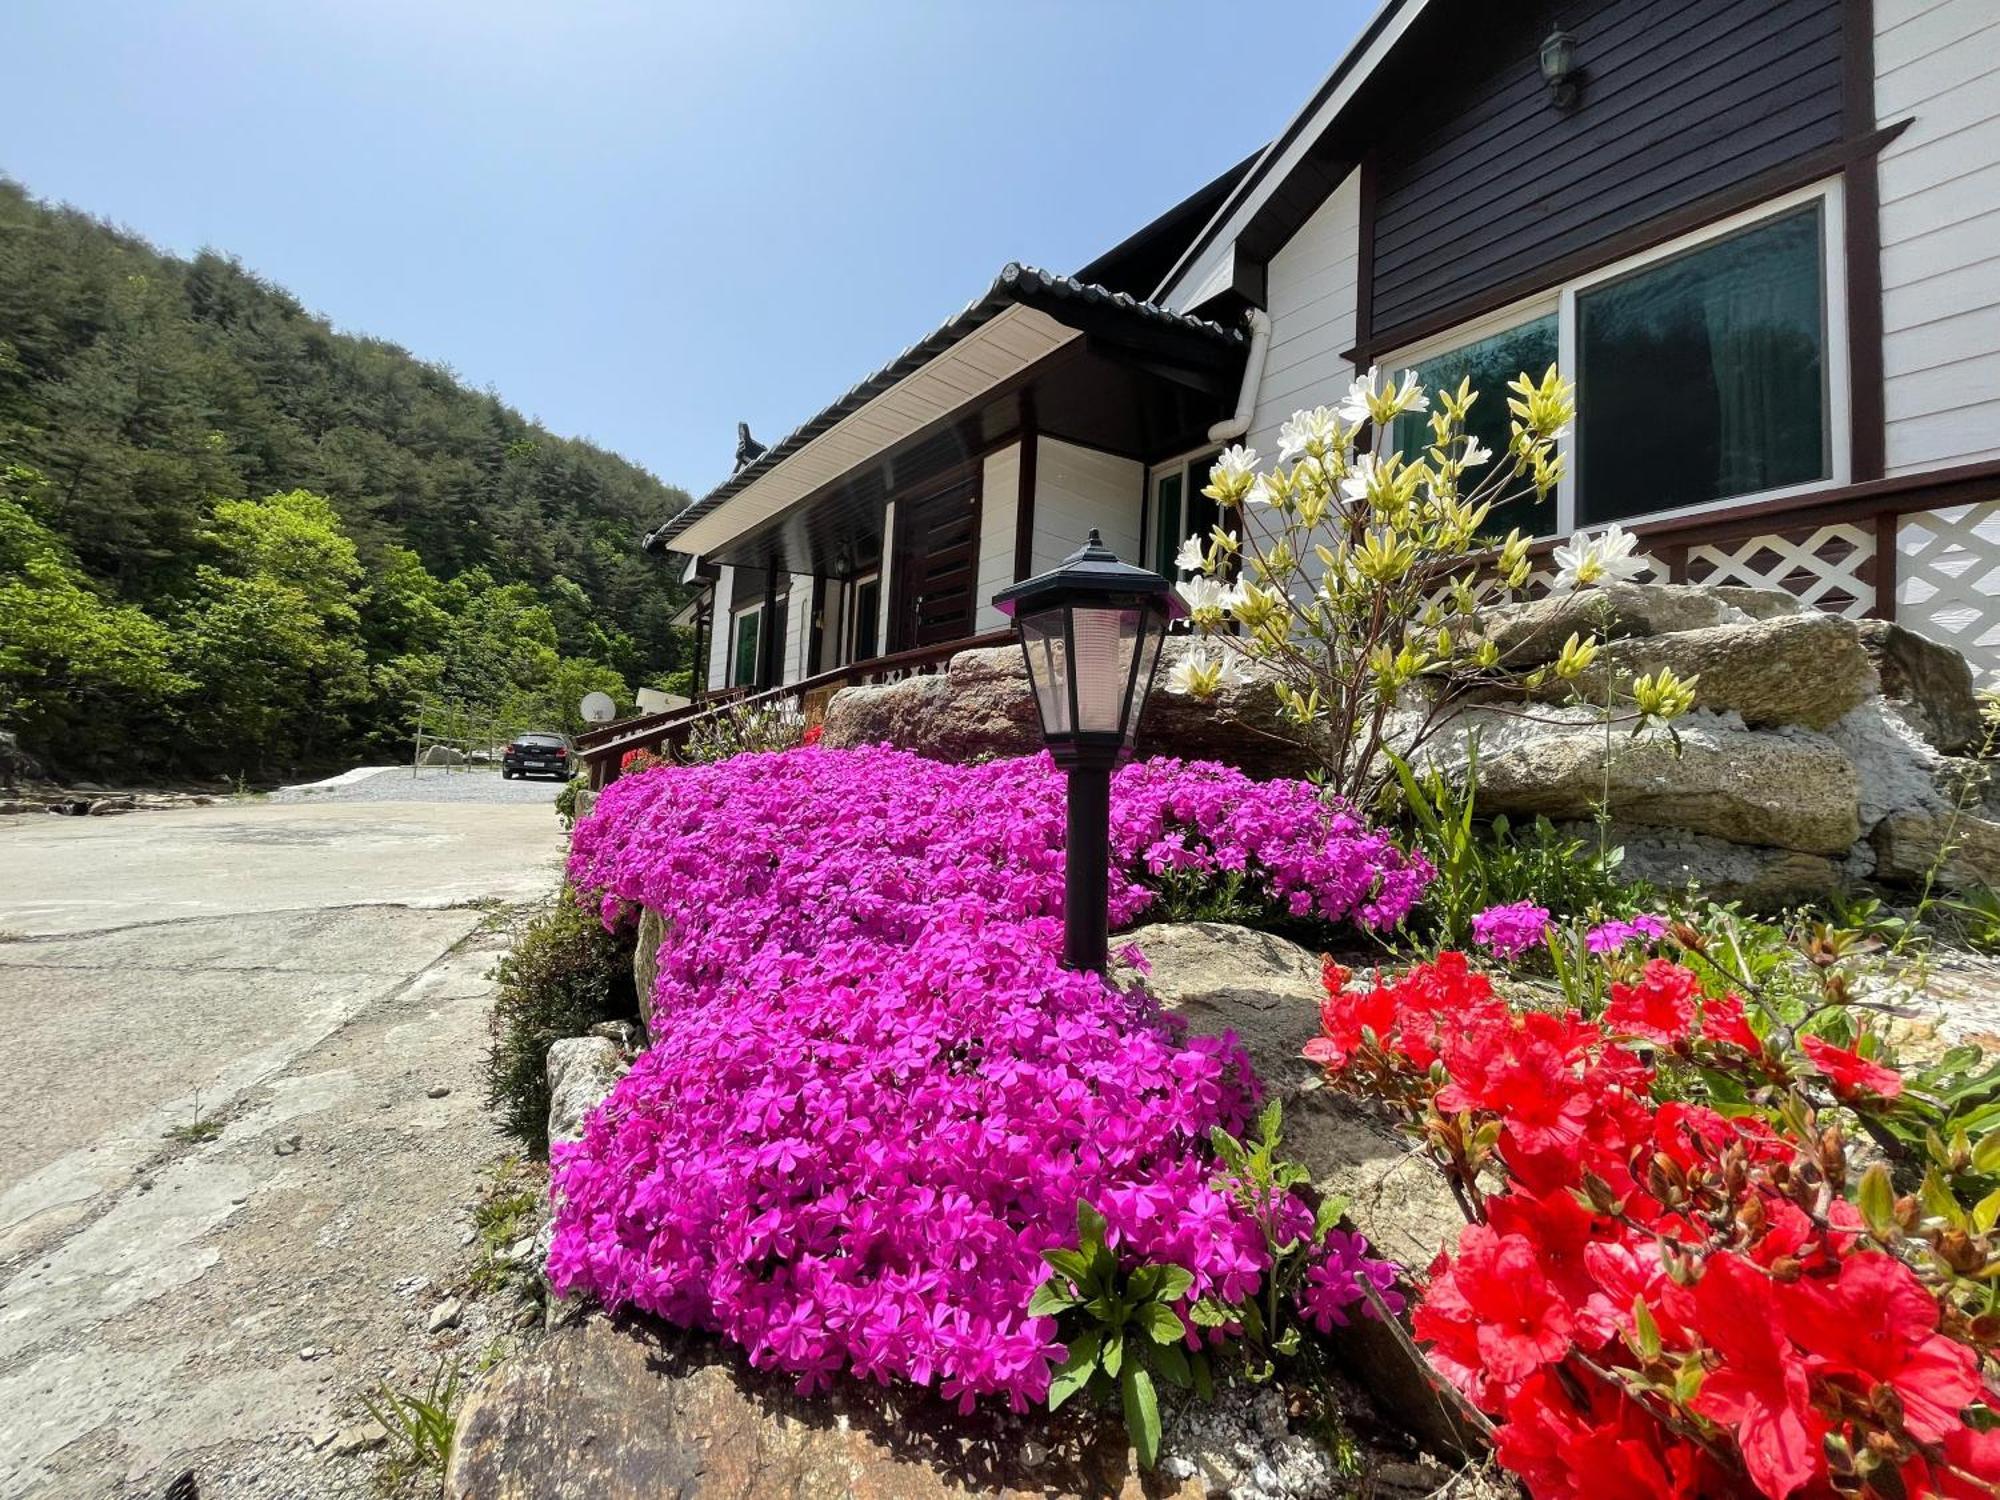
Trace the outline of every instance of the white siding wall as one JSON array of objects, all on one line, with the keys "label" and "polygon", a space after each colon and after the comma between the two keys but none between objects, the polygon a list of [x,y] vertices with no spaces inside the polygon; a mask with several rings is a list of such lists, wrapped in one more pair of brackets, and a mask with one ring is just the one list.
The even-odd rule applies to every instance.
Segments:
[{"label": "white siding wall", "polygon": [[1359,175],[1351,173],[1270,261],[1267,270],[1267,299],[1273,330],[1248,441],[1266,462],[1275,457],[1278,427],[1298,408],[1332,403],[1347,390],[1353,371],[1343,355],[1355,342],[1359,255]]},{"label": "white siding wall", "polygon": [[1875,0],[1876,109],[1883,124],[1913,116],[1915,122],[1882,154],[1880,169],[1887,467],[1894,474],[2000,456],[2000,5],[1993,0]]},{"label": "white siding wall", "polygon": [[981,523],[976,573],[977,606],[973,628],[980,633],[1005,627],[1009,621],[990,602],[995,593],[1015,581],[1013,576],[1017,533],[1020,449],[1018,443],[991,453],[983,461],[981,488]]},{"label": "white siding wall", "polygon": [[727,687],[733,625],[731,617],[735,571],[732,566],[722,565],[715,585],[711,622],[711,639],[709,645],[708,686],[712,692]]},{"label": "white siding wall", "polygon": [[1104,543],[1126,561],[1139,560],[1142,489],[1146,471],[1139,462],[1043,437],[1037,454],[1032,567],[1035,574],[1047,570],[1084,543],[1091,528],[1098,528]]}]

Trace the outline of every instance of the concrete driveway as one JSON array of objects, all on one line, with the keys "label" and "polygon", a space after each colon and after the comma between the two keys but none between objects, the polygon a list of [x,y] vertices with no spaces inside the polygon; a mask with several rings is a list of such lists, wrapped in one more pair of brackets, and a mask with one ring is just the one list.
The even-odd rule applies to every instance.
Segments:
[{"label": "concrete driveway", "polygon": [[418,1387],[441,1356],[481,1332],[474,1319],[430,1337],[428,1313],[465,1259],[466,1216],[483,1165],[504,1149],[483,1108],[480,1071],[492,991],[488,975],[508,938],[495,906],[549,895],[564,845],[547,802],[248,803],[114,818],[0,818],[0,1008],[8,1065],[0,1103],[0,1495],[153,1495],[176,1474],[194,1469],[203,1496],[363,1494],[371,1460],[333,1437],[361,1417],[357,1396],[381,1380]]}]

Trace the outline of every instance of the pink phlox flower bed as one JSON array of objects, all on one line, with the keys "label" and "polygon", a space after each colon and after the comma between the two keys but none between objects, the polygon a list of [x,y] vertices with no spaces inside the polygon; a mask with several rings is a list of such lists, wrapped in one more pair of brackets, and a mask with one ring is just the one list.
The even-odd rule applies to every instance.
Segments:
[{"label": "pink phlox flower bed", "polygon": [[[553,1166],[558,1215],[549,1265],[555,1287],[719,1333],[811,1388],[840,1371],[934,1386],[963,1405],[996,1393],[1018,1407],[1042,1400],[1060,1351],[1054,1320],[1025,1315],[1048,1249],[1072,1243],[1079,1199],[1103,1211],[1123,1255],[1182,1264],[1196,1277],[1189,1295],[1240,1300],[1255,1291],[1268,1264],[1262,1236],[1215,1179],[1205,1142],[1212,1126],[1244,1131],[1259,1088],[1235,1039],[1192,1037],[1149,998],[1061,968],[1062,784],[1045,757],[954,767],[888,749],[803,749],[692,768],[662,768],[613,783],[576,831],[569,874],[615,920],[646,904],[667,924],[653,1004],[653,1044]],[[1122,768],[1113,785],[1113,921],[1131,923],[1154,898],[1145,878],[1166,869],[1244,873],[1257,889],[1295,913],[1381,925],[1401,920],[1430,872],[1301,782],[1255,783],[1222,766],[1158,760]],[[1395,1274],[1356,1237],[1332,1234],[1301,1295],[1306,1317],[1322,1328],[1344,1321],[1359,1273],[1386,1288]]]}]

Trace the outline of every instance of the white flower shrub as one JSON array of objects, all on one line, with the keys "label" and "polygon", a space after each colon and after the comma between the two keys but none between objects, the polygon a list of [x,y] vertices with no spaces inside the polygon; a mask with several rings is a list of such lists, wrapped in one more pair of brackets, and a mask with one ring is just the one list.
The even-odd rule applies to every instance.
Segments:
[{"label": "white flower shrub", "polygon": [[[1265,668],[1287,721],[1321,758],[1330,788],[1360,804],[1372,798],[1390,774],[1382,752],[1392,710],[1408,706],[1397,735],[1406,754],[1420,744],[1467,692],[1513,685],[1532,693],[1581,676],[1597,654],[1594,636],[1574,635],[1554,662],[1532,672],[1514,671],[1477,625],[1481,608],[1517,594],[1528,580],[1530,541],[1516,529],[1496,538],[1487,524],[1496,507],[1523,495],[1545,498],[1563,474],[1557,444],[1575,417],[1574,389],[1552,366],[1539,381],[1524,374],[1508,385],[1511,436],[1499,456],[1465,432],[1466,414],[1480,397],[1467,384],[1426,392],[1412,370],[1395,379],[1370,368],[1335,406],[1300,410],[1280,427],[1277,465],[1260,470],[1256,451],[1234,444],[1216,459],[1204,494],[1217,502],[1223,517],[1208,537],[1190,536],[1178,550],[1179,588],[1202,642],[1171,669],[1168,689],[1204,699],[1250,679],[1248,662]],[[1562,590],[1631,577],[1643,568],[1631,534],[1613,525],[1597,535],[1573,537],[1553,554]],[[1692,686],[1667,673],[1621,699],[1644,721],[1670,718],[1692,702]],[[1427,413],[1429,443],[1421,457],[1407,460],[1389,441],[1392,423],[1412,413]]]}]

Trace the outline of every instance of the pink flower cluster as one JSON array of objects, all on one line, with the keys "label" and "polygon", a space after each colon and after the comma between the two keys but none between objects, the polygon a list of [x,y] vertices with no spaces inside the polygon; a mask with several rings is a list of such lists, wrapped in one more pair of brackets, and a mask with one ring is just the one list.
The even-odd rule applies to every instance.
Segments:
[{"label": "pink flower cluster", "polygon": [[[643,902],[667,923],[653,1008],[655,1042],[554,1166],[558,1213],[549,1269],[557,1287],[720,1332],[810,1386],[839,1371],[932,1384],[962,1403],[1002,1392],[1017,1406],[1044,1398],[1057,1348],[1054,1320],[1025,1315],[1048,1249],[1071,1242],[1079,1199],[1106,1214],[1114,1243],[1135,1260],[1174,1261],[1195,1274],[1190,1296],[1248,1297],[1268,1266],[1262,1235],[1215,1180],[1203,1142],[1214,1125],[1241,1132],[1257,1087],[1234,1039],[1191,1038],[1148,998],[1060,968],[1062,787],[1044,757],[959,768],[888,750],[805,749],[648,773],[613,784],[576,831],[570,876],[615,914]],[[1123,769],[1113,783],[1113,917],[1129,922],[1151,901],[1145,878],[1164,869],[1239,870],[1294,911],[1388,923],[1408,910],[1428,872],[1300,783],[1254,783],[1222,767],[1155,762]],[[1337,1322],[1358,1270],[1385,1285],[1394,1273],[1342,1236],[1301,1300],[1315,1321]]]},{"label": "pink flower cluster", "polygon": [[1471,921],[1472,935],[1478,944],[1502,959],[1514,959],[1546,942],[1550,915],[1547,909],[1530,902],[1523,901],[1488,908],[1475,915]]}]

